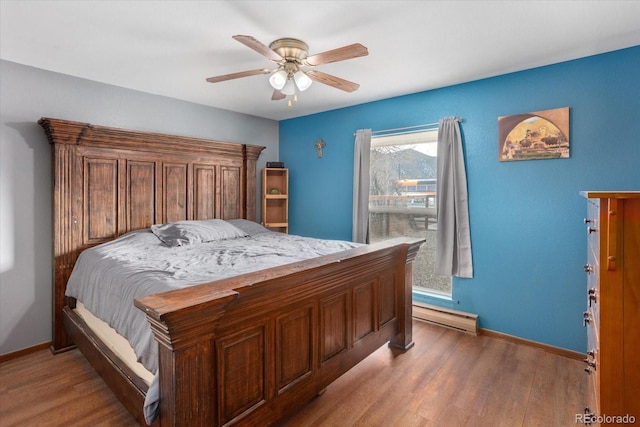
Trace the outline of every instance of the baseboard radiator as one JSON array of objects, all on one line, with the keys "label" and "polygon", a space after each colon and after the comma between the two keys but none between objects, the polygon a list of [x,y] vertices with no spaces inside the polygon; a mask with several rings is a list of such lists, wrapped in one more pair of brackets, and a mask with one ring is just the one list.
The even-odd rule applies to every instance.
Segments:
[{"label": "baseboard radiator", "polygon": [[414,302],[413,305],[413,317],[417,319],[463,332],[474,335],[478,335],[478,315],[463,312],[427,304]]}]

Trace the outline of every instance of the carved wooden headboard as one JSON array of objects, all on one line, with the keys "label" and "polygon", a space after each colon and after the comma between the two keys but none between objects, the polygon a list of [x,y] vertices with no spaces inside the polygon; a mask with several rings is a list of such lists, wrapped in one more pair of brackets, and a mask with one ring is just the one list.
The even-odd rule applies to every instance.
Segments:
[{"label": "carved wooden headboard", "polygon": [[153,224],[189,219],[230,219],[237,218],[256,219],[256,162],[264,147],[139,131],[126,130],[43,117],[38,123],[43,127],[53,148],[53,243],[54,247],[53,350],[58,351],[71,345],[62,325],[62,309],[65,304],[66,284],[79,253],[86,248],[105,242],[132,230],[147,228]]}]

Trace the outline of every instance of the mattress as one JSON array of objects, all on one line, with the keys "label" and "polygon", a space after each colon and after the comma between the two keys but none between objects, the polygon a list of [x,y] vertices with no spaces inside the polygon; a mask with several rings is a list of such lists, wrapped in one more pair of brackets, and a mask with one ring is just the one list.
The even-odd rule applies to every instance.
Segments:
[{"label": "mattress", "polygon": [[75,311],[84,321],[87,325],[100,339],[108,348],[112,351],[139,377],[149,386],[150,386],[155,375],[145,368],[138,360],[133,348],[125,338],[120,335],[106,322],[100,319],[88,310],[81,302],[77,302]]}]

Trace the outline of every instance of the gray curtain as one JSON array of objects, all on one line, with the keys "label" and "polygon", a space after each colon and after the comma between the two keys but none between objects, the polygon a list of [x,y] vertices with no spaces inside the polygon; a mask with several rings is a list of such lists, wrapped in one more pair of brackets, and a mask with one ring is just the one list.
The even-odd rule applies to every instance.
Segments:
[{"label": "gray curtain", "polygon": [[368,213],[370,176],[370,161],[371,129],[365,129],[363,130],[358,130],[355,135],[354,160],[353,199],[352,241],[360,243],[369,243],[369,228]]},{"label": "gray curtain", "polygon": [[459,124],[460,119],[455,117],[440,119],[438,135],[437,164],[437,210],[438,226],[436,235],[437,239],[435,258],[435,274],[468,278],[473,278],[473,270],[469,223],[468,207],[467,184],[460,129]]}]

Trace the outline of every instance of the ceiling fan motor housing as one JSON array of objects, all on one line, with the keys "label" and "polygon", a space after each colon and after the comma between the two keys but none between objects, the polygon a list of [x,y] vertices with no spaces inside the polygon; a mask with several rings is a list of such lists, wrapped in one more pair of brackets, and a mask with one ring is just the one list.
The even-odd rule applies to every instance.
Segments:
[{"label": "ceiling fan motor housing", "polygon": [[269,46],[269,48],[277,53],[288,62],[293,61],[299,64],[308,57],[308,45],[301,40],[290,38],[283,38],[273,41]]}]

